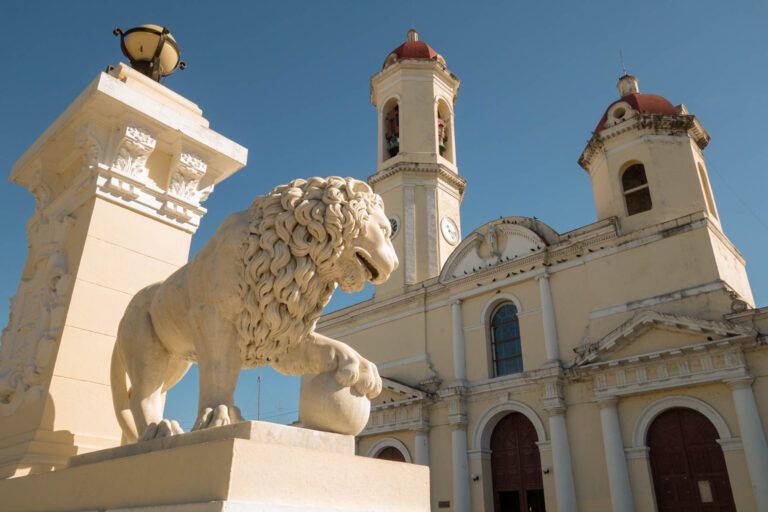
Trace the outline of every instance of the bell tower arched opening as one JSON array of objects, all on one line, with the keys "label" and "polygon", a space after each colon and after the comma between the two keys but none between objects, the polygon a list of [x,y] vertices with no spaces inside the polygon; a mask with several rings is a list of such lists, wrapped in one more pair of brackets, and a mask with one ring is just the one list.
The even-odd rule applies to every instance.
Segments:
[{"label": "bell tower arched opening", "polygon": [[437,136],[438,152],[440,156],[455,164],[453,124],[453,114],[447,103],[441,99],[437,105]]},{"label": "bell tower arched opening", "polygon": [[383,143],[382,162],[397,155],[400,151],[400,111],[398,102],[396,98],[392,98],[387,102],[382,110],[382,118],[383,128],[381,132],[383,136],[382,145]]}]

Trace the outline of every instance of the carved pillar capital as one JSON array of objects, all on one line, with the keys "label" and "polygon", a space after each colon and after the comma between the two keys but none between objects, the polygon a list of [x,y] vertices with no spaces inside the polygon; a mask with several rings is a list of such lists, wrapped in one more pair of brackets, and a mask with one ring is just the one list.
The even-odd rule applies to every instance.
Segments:
[{"label": "carved pillar capital", "polygon": [[189,203],[196,205],[206,200],[209,194],[212,190],[213,186],[207,187],[201,190],[199,185],[207,170],[208,166],[203,158],[191,152],[182,151],[177,155],[176,160],[172,166],[167,189],[169,195]]},{"label": "carved pillar capital", "polygon": [[737,378],[724,381],[732,390],[737,389],[750,388],[755,380],[752,376],[746,376]]},{"label": "carved pillar capital", "polygon": [[617,397],[613,396],[609,396],[605,397],[597,398],[596,402],[600,409],[616,407],[619,401]]},{"label": "carved pillar capital", "polygon": [[148,173],[146,166],[147,160],[156,147],[156,140],[152,134],[146,129],[133,124],[127,124],[120,130],[120,137],[117,143],[114,161],[111,166],[111,170],[137,179],[145,177]]}]

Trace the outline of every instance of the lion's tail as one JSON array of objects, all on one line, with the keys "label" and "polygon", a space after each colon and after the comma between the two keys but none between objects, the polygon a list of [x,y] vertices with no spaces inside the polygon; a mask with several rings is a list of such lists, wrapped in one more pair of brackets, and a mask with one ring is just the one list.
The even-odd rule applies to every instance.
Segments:
[{"label": "lion's tail", "polygon": [[119,349],[120,336],[118,339],[113,350],[110,377],[113,403],[117,419],[123,433],[122,444],[132,443],[137,441],[138,437],[138,433],[135,421],[130,408],[130,397],[129,380]]}]

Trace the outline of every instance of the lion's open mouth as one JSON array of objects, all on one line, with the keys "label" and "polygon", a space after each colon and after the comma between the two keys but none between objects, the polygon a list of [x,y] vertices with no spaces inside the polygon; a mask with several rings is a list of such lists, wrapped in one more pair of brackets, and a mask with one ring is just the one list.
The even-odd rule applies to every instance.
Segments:
[{"label": "lion's open mouth", "polygon": [[369,262],[367,258],[359,252],[354,253],[358,259],[367,270],[369,272],[371,280],[376,280],[379,276],[379,272],[373,264]]}]

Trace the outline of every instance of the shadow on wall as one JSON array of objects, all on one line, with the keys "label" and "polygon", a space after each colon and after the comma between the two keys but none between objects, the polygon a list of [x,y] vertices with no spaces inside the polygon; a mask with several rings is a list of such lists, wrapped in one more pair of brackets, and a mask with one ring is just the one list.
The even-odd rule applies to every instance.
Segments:
[{"label": "shadow on wall", "polygon": [[70,457],[76,455],[78,451],[75,445],[75,436],[71,431],[65,430],[53,431],[55,412],[55,405],[52,397],[48,393],[39,428],[30,443],[21,465],[18,470],[27,472],[31,474],[35,474],[48,472],[65,467]]}]

